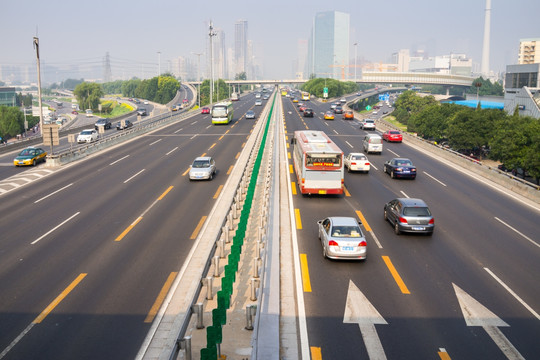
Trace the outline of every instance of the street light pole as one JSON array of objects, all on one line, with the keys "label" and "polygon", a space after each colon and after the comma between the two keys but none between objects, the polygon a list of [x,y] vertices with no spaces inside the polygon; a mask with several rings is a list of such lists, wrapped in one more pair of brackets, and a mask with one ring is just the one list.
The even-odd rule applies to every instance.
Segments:
[{"label": "street light pole", "polygon": [[33,40],[34,48],[36,49],[37,63],[38,86],[39,107],[40,125],[39,130],[42,135],[43,133],[43,117],[42,104],[41,85],[40,66],[39,45],[39,38],[34,36]]},{"label": "street light pole", "polygon": [[358,46],[357,42],[354,43],[355,49],[355,58],[354,67],[355,65],[354,72],[354,76],[355,84],[357,81],[357,44]]},{"label": "street light pole", "polygon": [[198,87],[198,107],[200,108],[201,95],[200,92],[201,87],[200,68],[200,56],[204,53],[193,53],[192,51],[192,54],[196,55],[198,58],[197,77],[197,81],[199,82]]},{"label": "street light pole", "polygon": [[214,82],[214,71],[213,50],[213,37],[217,35],[216,34],[213,30],[213,26],[211,21],[210,23],[209,30],[210,43],[210,47],[211,75],[210,97],[210,104],[214,103],[213,102]]},{"label": "street light pole", "polygon": [[158,78],[161,74],[161,62],[160,58],[161,56],[161,52],[159,51],[157,52],[158,56]]}]

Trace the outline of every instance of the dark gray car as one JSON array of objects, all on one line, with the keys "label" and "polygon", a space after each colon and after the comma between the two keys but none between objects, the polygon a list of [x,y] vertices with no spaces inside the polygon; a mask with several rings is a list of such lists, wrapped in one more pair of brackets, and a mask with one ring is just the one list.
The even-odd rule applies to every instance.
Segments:
[{"label": "dark gray car", "polygon": [[397,236],[403,232],[416,233],[421,233],[429,235],[432,235],[434,228],[434,218],[425,202],[421,199],[409,198],[398,198],[389,202],[384,205],[384,219],[391,223]]}]

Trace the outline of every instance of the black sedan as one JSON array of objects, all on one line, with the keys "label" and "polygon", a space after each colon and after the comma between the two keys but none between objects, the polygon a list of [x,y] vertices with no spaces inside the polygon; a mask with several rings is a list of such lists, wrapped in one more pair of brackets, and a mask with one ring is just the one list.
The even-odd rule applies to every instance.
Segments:
[{"label": "black sedan", "polygon": [[116,124],[116,129],[119,130],[123,130],[129,128],[133,126],[133,123],[129,120],[126,119],[121,121]]},{"label": "black sedan", "polygon": [[406,178],[415,179],[417,171],[416,168],[410,160],[406,158],[394,158],[384,163],[384,172],[388,174],[393,178]]},{"label": "black sedan", "polygon": [[304,109],[303,114],[304,117],[313,117],[314,115],[313,109],[309,108],[305,108],[307,109]]}]

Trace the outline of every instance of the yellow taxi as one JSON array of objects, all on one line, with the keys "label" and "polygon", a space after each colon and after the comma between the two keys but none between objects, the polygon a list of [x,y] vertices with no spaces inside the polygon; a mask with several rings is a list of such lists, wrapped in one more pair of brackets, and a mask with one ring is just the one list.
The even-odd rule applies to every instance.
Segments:
[{"label": "yellow taxi", "polygon": [[300,101],[296,98],[293,98],[292,102],[294,103],[298,103]]},{"label": "yellow taxi", "polygon": [[47,153],[43,149],[34,147],[28,147],[21,151],[18,155],[14,160],[14,166],[27,166],[31,165],[34,166],[40,162],[45,162]]},{"label": "yellow taxi", "polygon": [[334,120],[334,116],[333,112],[329,111],[327,111],[324,115],[324,119],[327,120]]}]

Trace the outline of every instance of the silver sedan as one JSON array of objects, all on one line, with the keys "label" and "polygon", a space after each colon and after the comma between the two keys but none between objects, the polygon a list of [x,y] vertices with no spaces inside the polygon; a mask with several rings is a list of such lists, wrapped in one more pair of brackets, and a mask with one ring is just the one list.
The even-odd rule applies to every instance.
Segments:
[{"label": "silver sedan", "polygon": [[318,221],[318,235],[322,245],[323,251],[323,256],[332,259],[357,259],[362,260],[366,259],[367,251],[367,243],[364,235],[360,227],[360,223],[354,218],[350,217],[329,217],[322,220]]}]

